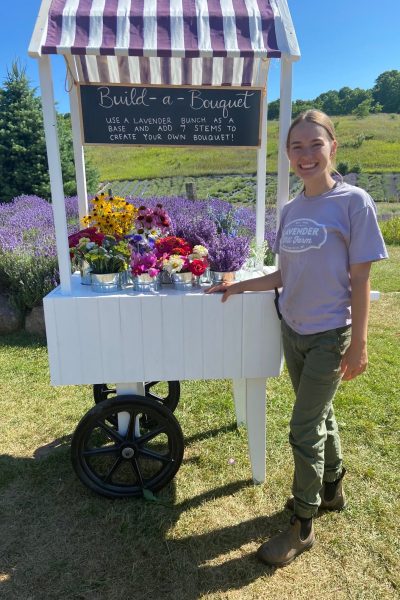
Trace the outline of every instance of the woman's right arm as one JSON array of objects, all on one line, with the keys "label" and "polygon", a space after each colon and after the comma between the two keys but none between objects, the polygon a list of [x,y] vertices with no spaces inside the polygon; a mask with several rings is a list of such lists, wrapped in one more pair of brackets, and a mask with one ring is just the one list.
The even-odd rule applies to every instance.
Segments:
[{"label": "woman's right arm", "polygon": [[222,302],[226,301],[230,295],[241,293],[248,291],[266,291],[282,287],[282,282],[280,269],[272,273],[252,279],[250,279],[235,283],[227,283],[215,285],[205,290],[205,293],[223,292]]}]

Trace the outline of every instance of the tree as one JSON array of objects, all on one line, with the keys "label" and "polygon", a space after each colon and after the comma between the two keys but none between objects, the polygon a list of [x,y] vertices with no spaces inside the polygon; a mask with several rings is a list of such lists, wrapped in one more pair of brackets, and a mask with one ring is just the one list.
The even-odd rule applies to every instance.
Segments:
[{"label": "tree", "polygon": [[387,71],[378,76],[376,80],[375,85],[372,89],[372,94],[375,102],[381,104],[383,112],[392,113],[400,113],[400,71],[392,70],[391,71]]},{"label": "tree", "polygon": [[274,101],[273,101],[268,104],[268,118],[271,120],[277,119],[279,118],[280,108],[280,100],[278,99]]},{"label": "tree", "polygon": [[321,110],[330,115],[336,115],[341,114],[341,101],[338,92],[335,90],[331,90],[320,95],[316,98],[315,102],[320,106]]},{"label": "tree", "polygon": [[5,83],[0,95],[0,176],[1,182],[0,201],[10,201],[13,197],[22,193],[44,195],[48,189],[47,159],[46,159],[44,134],[40,100],[34,94],[34,90],[30,89],[28,80],[25,74],[25,69],[21,69],[16,61],[8,72]]},{"label": "tree", "polygon": [[[72,130],[70,114],[69,113],[62,115],[57,115],[58,132],[59,136],[60,154],[62,166],[64,189],[65,195],[74,195],[77,193],[76,184],[72,137]],[[89,193],[94,193],[98,190],[99,176],[98,172],[89,161],[85,160],[86,174],[86,186]]]},{"label": "tree", "polygon": [[[41,106],[41,100],[35,94],[35,90],[31,88],[26,73],[26,69],[20,66],[18,62],[14,62],[8,72],[4,85],[0,92],[0,178],[1,182],[0,197],[0,202],[9,202],[13,197],[23,194],[35,194],[50,199],[50,189],[47,158]],[[69,195],[76,195],[75,170],[73,156],[72,136],[69,116],[64,117],[59,114],[57,118],[59,131],[60,149],[65,192]],[[87,169],[88,191],[95,191],[98,179],[97,174],[89,164]]]},{"label": "tree", "polygon": [[359,118],[363,118],[368,116],[370,113],[372,109],[372,99],[370,98],[366,99],[359,104],[352,110],[352,114],[353,114]]}]

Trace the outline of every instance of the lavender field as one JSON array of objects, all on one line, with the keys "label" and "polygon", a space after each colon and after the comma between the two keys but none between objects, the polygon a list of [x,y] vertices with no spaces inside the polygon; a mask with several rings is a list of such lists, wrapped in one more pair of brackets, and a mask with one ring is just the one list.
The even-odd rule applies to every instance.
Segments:
[{"label": "lavender field", "polygon": [[[20,310],[24,312],[41,303],[43,297],[59,283],[54,225],[51,204],[41,198],[32,195],[16,197],[12,202],[0,205],[0,280],[1,290],[9,295]],[[206,202],[199,200],[189,200],[181,196],[152,196],[144,198],[126,196],[127,200],[138,206],[143,204],[154,209],[156,204],[161,202],[171,218],[171,234],[186,238],[190,243],[208,245],[219,236],[226,236],[224,241],[229,241],[229,237],[242,236],[250,243],[254,239],[256,223],[254,208],[233,205],[223,200],[214,198]],[[65,199],[68,233],[72,234],[79,230],[78,207],[77,197],[70,197]],[[266,228],[265,239],[270,250],[275,238],[275,211],[269,208],[266,212]]]}]

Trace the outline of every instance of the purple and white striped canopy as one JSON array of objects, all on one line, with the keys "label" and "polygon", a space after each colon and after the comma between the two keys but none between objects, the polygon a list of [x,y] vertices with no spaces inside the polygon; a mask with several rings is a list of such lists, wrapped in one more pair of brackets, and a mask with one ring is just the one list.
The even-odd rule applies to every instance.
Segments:
[{"label": "purple and white striped canopy", "polygon": [[230,85],[257,85],[267,67],[260,59],[279,58],[283,53],[294,58],[299,55],[296,38],[287,6],[286,0],[50,0],[44,0],[49,6],[44,17],[40,40],[30,53],[37,56],[41,54],[64,54],[79,81],[97,81],[147,83]]}]

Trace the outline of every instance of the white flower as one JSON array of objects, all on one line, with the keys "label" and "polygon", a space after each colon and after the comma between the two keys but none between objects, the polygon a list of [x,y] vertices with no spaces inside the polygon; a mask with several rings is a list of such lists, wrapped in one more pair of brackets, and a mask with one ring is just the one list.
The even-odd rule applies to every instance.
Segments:
[{"label": "white flower", "polygon": [[205,257],[208,256],[208,252],[207,248],[201,245],[196,245],[193,247],[193,251],[192,253],[195,257],[196,258],[200,258],[200,259]]},{"label": "white flower", "polygon": [[170,274],[180,272],[185,261],[178,255],[171,255],[168,259],[164,259],[163,262],[163,269],[167,271]]}]

